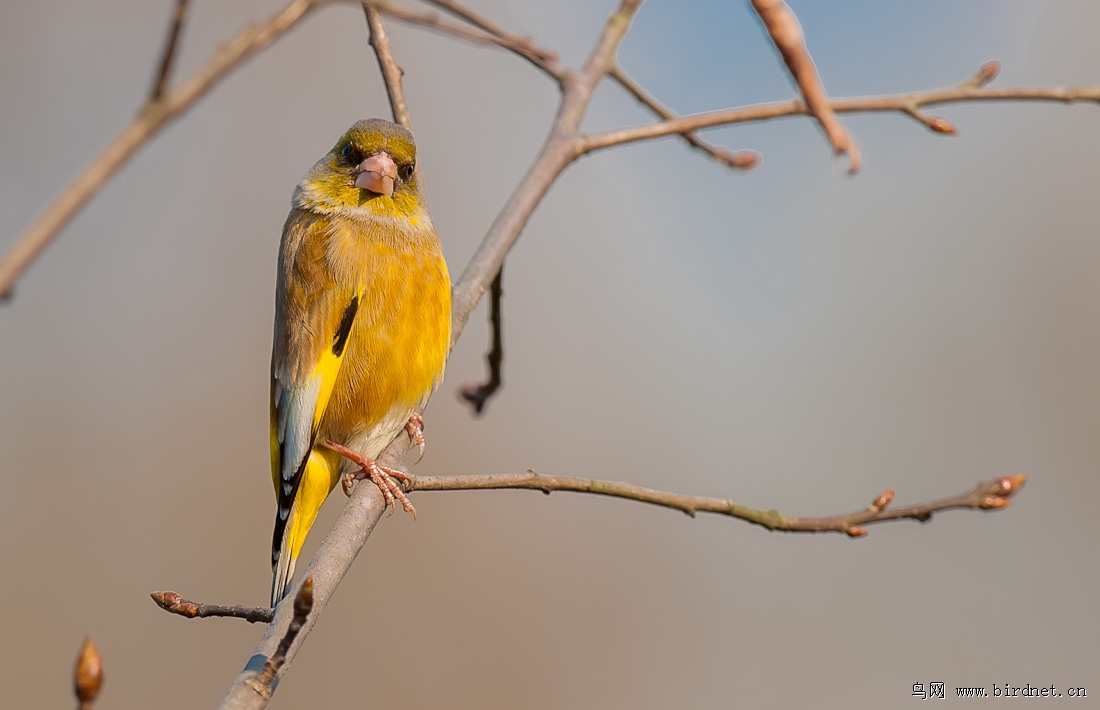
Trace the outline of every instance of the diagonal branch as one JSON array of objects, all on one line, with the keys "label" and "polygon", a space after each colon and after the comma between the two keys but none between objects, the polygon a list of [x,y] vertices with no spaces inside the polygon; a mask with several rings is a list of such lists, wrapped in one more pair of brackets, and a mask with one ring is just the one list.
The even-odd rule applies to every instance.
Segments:
[{"label": "diagonal branch", "polygon": [[58,234],[121,167],[127,163],[135,153],[172,121],[177,118],[204,96],[231,71],[282,36],[318,7],[333,0],[295,0],[261,24],[247,27],[229,43],[222,46],[193,74],[176,88],[164,94],[159,101],[147,103],[134,119],[80,175],[24,234],[0,262],[0,300],[10,297],[15,282]]},{"label": "diagonal branch", "polygon": [[[362,0],[364,8],[374,8],[394,19],[418,25],[423,28],[475,44],[491,44],[518,55],[557,80],[559,71],[557,67],[558,55],[535,44],[528,37],[524,37],[504,31],[491,24],[493,30],[488,30],[482,24],[469,20],[479,31],[469,30],[462,25],[445,22],[436,14],[429,12],[419,12],[402,8],[381,0]],[[443,7],[460,18],[466,19],[465,14],[475,19],[481,16],[454,3],[437,2],[438,6]]]},{"label": "diagonal branch", "polygon": [[836,155],[847,155],[849,160],[849,173],[854,174],[859,171],[861,164],[860,152],[857,144],[837,117],[819,77],[814,63],[806,47],[802,30],[795,14],[783,0],[749,0],[788,69],[804,101],[809,113],[816,119]]},{"label": "diagonal branch", "polygon": [[[505,256],[515,243],[531,215],[558,176],[577,156],[574,146],[575,135],[596,87],[614,63],[614,54],[630,26],[641,0],[623,0],[609,18],[582,71],[566,82],[562,99],[550,133],[531,167],[503,207],[452,290],[452,344],[459,338],[480,298],[502,267]],[[357,486],[304,572],[313,579],[314,611],[303,624],[296,643],[287,650],[286,663],[290,662],[317,620],[335,589],[366,542],[385,509],[384,499],[376,486]],[[267,699],[252,686],[262,667],[259,660],[271,657],[291,620],[290,605],[283,603],[276,608],[274,617],[245,667],[237,677],[220,706],[223,710],[266,707]],[[379,464],[392,468],[403,468],[400,461],[410,446],[407,436],[398,436],[377,459]]]},{"label": "diagonal branch", "polygon": [[530,37],[526,37],[507,31],[483,15],[453,0],[424,0],[429,3],[470,24],[500,40],[508,42],[511,47],[527,47],[528,51],[520,55],[562,85],[565,80],[565,73],[558,63],[558,56],[556,52],[536,46]]}]

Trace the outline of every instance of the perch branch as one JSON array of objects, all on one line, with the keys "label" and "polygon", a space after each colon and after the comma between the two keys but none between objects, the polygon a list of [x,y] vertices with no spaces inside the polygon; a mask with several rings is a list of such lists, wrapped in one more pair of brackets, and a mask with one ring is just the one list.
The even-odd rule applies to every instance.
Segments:
[{"label": "perch branch", "polygon": [[938,500],[904,507],[889,508],[895,494],[891,489],[882,494],[868,507],[852,513],[814,518],[801,518],[785,515],[773,510],[765,511],[739,505],[728,499],[691,496],[652,489],[627,483],[571,477],[545,476],[529,471],[522,474],[505,474],[450,476],[410,476],[404,487],[407,492],[418,491],[516,489],[538,490],[548,494],[554,491],[572,491],[627,499],[679,510],[692,517],[701,512],[720,514],[735,518],[775,531],[812,533],[841,532],[855,538],[867,535],[864,525],[906,519],[928,522],[935,512],[952,509],[977,509],[994,510],[1008,506],[1010,498],[1026,484],[1026,477],[1022,475],[1004,476],[980,483],[969,492]]},{"label": "perch branch", "polygon": [[[850,513],[823,517],[803,518],[782,514],[775,510],[760,510],[737,504],[729,499],[693,496],[657,490],[628,483],[573,477],[547,476],[528,471],[522,474],[500,474],[445,476],[417,476],[410,474],[403,486],[406,492],[425,491],[490,490],[518,489],[542,491],[545,495],[558,490],[614,497],[678,510],[694,518],[699,513],[713,513],[738,519],[772,531],[808,533],[839,532],[854,538],[867,536],[866,525],[903,520],[930,521],[934,513],[954,509],[998,510],[1010,505],[1010,499],[1025,486],[1026,475],[1010,475],[982,482],[970,491],[942,499],[901,507],[890,507],[894,497],[894,490],[884,491],[866,507]],[[251,622],[269,620],[273,610],[264,607],[222,606],[189,602],[174,592],[159,592],[152,595],[157,604],[167,611],[191,618],[218,616],[241,618]],[[196,609],[214,609],[215,613],[200,613]],[[164,598],[183,602],[166,604]]]},{"label": "perch branch", "polygon": [[460,392],[461,397],[472,406],[475,414],[481,415],[487,402],[496,392],[502,384],[501,372],[503,357],[502,326],[502,268],[493,280],[490,289],[489,316],[491,346],[486,358],[488,373],[487,381],[480,383],[469,383],[461,387]]},{"label": "perch branch", "polygon": [[837,117],[821,81],[814,63],[807,49],[801,27],[794,13],[783,0],[749,0],[785,64],[801,95],[809,113],[817,121],[836,155],[847,155],[849,162],[849,174],[855,174],[860,170],[861,160],[858,145]]}]

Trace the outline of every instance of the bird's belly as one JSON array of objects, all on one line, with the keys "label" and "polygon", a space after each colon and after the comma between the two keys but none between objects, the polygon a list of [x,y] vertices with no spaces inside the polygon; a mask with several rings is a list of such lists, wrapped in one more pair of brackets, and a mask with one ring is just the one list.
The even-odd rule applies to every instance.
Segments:
[{"label": "bird's belly", "polygon": [[442,378],[450,339],[450,285],[445,266],[440,255],[437,260],[420,257],[395,258],[388,268],[377,269],[366,285],[334,390],[320,427],[322,435],[374,459],[404,426],[412,412],[423,404]]}]

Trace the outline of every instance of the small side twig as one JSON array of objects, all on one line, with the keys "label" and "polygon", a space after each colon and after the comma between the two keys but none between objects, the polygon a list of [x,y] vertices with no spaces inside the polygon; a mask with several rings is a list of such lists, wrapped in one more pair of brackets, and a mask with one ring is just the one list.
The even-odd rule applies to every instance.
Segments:
[{"label": "small side twig", "polygon": [[310,574],[303,582],[294,600],[294,615],[283,638],[280,642],[276,651],[265,663],[258,675],[257,682],[266,688],[270,688],[272,681],[285,661],[288,652],[299,632],[312,610],[313,602],[313,578]]},{"label": "small side twig", "polygon": [[[680,134],[687,144],[729,168],[740,170],[748,170],[760,165],[761,157],[758,152],[749,150],[732,151],[727,148],[713,145],[699,137],[696,132],[691,131]],[[620,67],[617,63],[607,74],[640,103],[662,120],[675,120],[678,116],[662,104]]]},{"label": "small side twig", "polygon": [[503,354],[502,331],[502,284],[503,266],[490,285],[489,319],[491,334],[491,346],[486,356],[488,375],[487,381],[480,383],[467,383],[460,388],[460,396],[471,405],[476,415],[481,415],[487,402],[502,385],[502,368]]},{"label": "small side twig", "polygon": [[186,21],[189,0],[177,0],[169,30],[165,43],[159,68],[149,98],[149,102],[157,102],[162,99],[168,88],[175,59],[178,53],[178,45],[183,26]]},{"label": "small side twig", "polygon": [[836,155],[847,155],[849,162],[849,174],[856,174],[862,164],[857,144],[835,114],[817,72],[816,67],[806,47],[802,30],[795,14],[783,0],[749,0],[788,69],[810,113],[817,121]]},{"label": "small side twig", "polygon": [[74,692],[78,701],[77,710],[92,710],[103,684],[104,675],[101,657],[90,637],[85,637],[76,661],[74,672]]},{"label": "small side twig", "polygon": [[257,607],[241,605],[229,606],[199,603],[186,599],[174,591],[151,592],[150,596],[157,605],[166,611],[189,618],[223,617],[240,618],[252,623],[262,622],[267,623],[271,621],[273,614],[273,609],[266,607]]}]

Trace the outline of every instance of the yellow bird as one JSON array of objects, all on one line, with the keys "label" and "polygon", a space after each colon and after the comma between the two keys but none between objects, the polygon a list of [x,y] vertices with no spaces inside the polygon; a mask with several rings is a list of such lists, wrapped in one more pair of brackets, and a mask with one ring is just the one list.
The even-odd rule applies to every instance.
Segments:
[{"label": "yellow bird", "polygon": [[415,517],[415,511],[394,479],[402,474],[377,465],[373,460],[404,428],[423,450],[423,421],[416,413],[442,379],[450,338],[450,280],[440,243],[415,176],[416,149],[411,133],[388,121],[373,119],[355,123],[297,185],[283,230],[279,258],[271,374],[271,447],[272,475],[278,506],[273,538],[272,607],[287,594],[301,548],[324,500],[341,479],[346,493],[356,478],[370,478],[382,491],[392,514],[395,498]]}]

